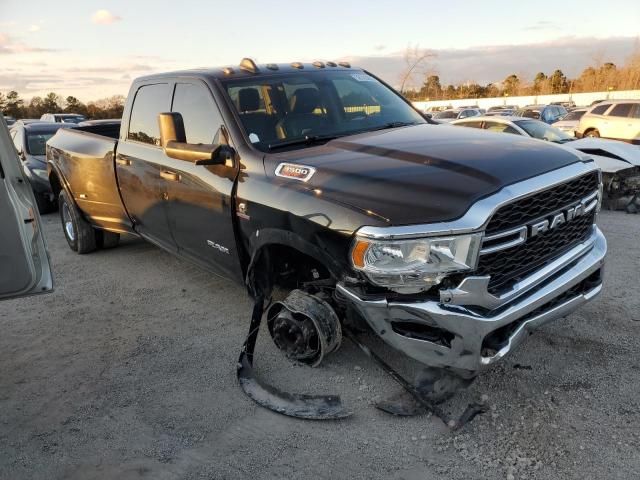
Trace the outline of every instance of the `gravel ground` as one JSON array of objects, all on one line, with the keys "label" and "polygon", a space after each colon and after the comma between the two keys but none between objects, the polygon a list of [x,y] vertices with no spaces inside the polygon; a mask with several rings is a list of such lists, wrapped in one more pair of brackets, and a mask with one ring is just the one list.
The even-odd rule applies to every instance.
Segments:
[{"label": "gravel ground", "polygon": [[116,249],[79,257],[67,248],[56,214],[43,217],[56,279],[56,291],[52,294],[0,303],[0,477],[4,479],[216,479],[379,478],[402,479],[640,479],[640,297],[637,293],[640,262],[640,217],[605,211],[598,220],[610,242],[606,287],[597,300],[566,319],[544,327],[503,363],[483,376],[445,408],[458,415],[468,402],[484,398],[491,409],[454,434],[434,417],[393,418],[375,409],[371,402],[399,391],[391,380],[348,341],[318,369],[293,365],[285,360],[264,334],[259,340],[256,364],[262,378],[291,391],[340,394],[355,416],[338,422],[298,421],[256,407],[240,390],[235,380],[235,365],[248,323],[251,305],[242,287],[212,276],[137,239],[128,238]]}]

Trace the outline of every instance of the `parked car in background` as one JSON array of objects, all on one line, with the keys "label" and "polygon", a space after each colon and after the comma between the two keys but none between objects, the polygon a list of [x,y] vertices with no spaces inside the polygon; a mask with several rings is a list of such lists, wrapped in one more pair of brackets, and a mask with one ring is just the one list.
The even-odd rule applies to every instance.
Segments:
[{"label": "parked car in background", "polygon": [[11,127],[16,121],[14,117],[9,116],[5,116],[3,117],[7,125],[7,126]]},{"label": "parked car in background", "polygon": [[451,122],[452,125],[471,127],[497,132],[510,133],[548,141],[561,144],[574,140],[574,137],[555,127],[535,119],[519,117],[482,116],[469,119],[464,119]]},{"label": "parked car in background", "polygon": [[494,109],[486,112],[484,115],[489,116],[512,116],[515,112],[515,110],[511,109],[502,108],[500,109]]},{"label": "parked car in background", "polygon": [[560,120],[553,123],[553,126],[571,135],[575,135],[575,131],[579,124],[581,117],[585,114],[588,109],[586,108],[578,108],[580,109],[575,109],[567,113],[567,115]]},{"label": "parked car in background", "polygon": [[67,128],[72,126],[59,123],[37,122],[26,124],[18,120],[10,130],[10,135],[22,164],[26,176],[33,190],[38,207],[39,213],[48,213],[56,208],[57,203],[49,183],[46,161],[46,142],[61,128]]},{"label": "parked car in background", "polygon": [[489,108],[488,107],[487,113],[494,112],[494,111],[511,110],[516,110],[520,107],[513,105],[502,105],[500,106],[493,106]]},{"label": "parked car in background", "polygon": [[557,102],[551,102],[550,105],[562,106],[566,109],[569,110],[567,109],[575,108],[576,106],[575,102],[571,101],[559,101]]},{"label": "parked car in background", "polygon": [[511,118],[488,116],[454,121],[451,125],[477,128],[489,131],[516,134],[553,142],[589,155],[603,172],[604,197],[607,208],[615,210],[623,209],[631,213],[637,213],[640,209],[640,148],[622,142],[597,138],[586,138],[579,140],[563,131],[538,120],[515,117]]},{"label": "parked car in background", "polygon": [[29,118],[31,119],[23,119],[17,120],[20,122],[25,125],[35,123],[43,122],[43,121],[39,119],[35,119]]},{"label": "parked car in background", "polygon": [[587,154],[595,160],[603,175],[604,201],[603,206],[611,210],[625,210],[629,213],[640,213],[640,148],[625,142],[599,138],[587,137],[573,142],[567,146]]},{"label": "parked car in background", "polygon": [[531,105],[518,110],[514,114],[513,116],[530,118],[543,121],[548,124],[551,124],[563,118],[568,113],[565,107],[558,105]]},{"label": "parked car in background", "polygon": [[59,113],[55,114],[51,113],[46,113],[41,116],[41,121],[56,123],[71,123],[76,124],[86,120],[86,119],[83,115],[77,114]]},{"label": "parked car in background", "polygon": [[640,144],[640,100],[609,100],[600,103],[590,108],[581,118],[575,133],[577,137],[600,137],[625,141],[635,144]]},{"label": "parked car in background", "polygon": [[481,114],[480,110],[476,108],[460,108],[456,109],[452,109],[439,112],[433,115],[432,118],[437,121],[447,123],[457,119],[462,119],[472,117],[480,116]]}]

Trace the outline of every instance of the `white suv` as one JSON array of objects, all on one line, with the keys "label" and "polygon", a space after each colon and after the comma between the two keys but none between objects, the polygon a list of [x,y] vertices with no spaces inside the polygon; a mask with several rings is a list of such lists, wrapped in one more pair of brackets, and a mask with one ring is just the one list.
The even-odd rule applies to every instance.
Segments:
[{"label": "white suv", "polygon": [[600,137],[626,141],[635,144],[640,144],[640,100],[613,100],[609,101],[604,101],[595,105],[581,117],[580,122],[575,132],[577,137]]}]

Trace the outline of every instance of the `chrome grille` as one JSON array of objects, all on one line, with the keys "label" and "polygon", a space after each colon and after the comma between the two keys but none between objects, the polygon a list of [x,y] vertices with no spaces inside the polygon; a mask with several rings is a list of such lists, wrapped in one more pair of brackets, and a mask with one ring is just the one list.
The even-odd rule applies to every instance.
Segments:
[{"label": "chrome grille", "polygon": [[[495,295],[509,288],[516,282],[541,267],[546,263],[561,255],[588,237],[595,219],[595,212],[576,218],[555,228],[528,239],[523,243],[513,247],[490,253],[481,256],[475,275],[491,275],[488,287],[489,292]],[[514,229],[554,214],[575,204],[598,189],[599,177],[596,171],[535,194],[504,206],[495,213],[489,223],[486,232],[491,235]]]},{"label": "chrome grille", "polygon": [[594,171],[571,181],[542,191],[504,206],[493,215],[486,229],[486,234],[490,235],[524,225],[578,202],[598,189],[599,183],[598,171]]}]

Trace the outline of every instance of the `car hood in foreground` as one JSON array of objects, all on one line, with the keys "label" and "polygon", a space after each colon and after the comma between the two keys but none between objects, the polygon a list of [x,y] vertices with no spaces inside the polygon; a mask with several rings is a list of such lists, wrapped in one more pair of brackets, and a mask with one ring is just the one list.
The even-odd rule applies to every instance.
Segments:
[{"label": "car hood in foreground", "polygon": [[295,150],[280,154],[266,156],[265,165],[268,175],[274,175],[279,162],[288,162],[314,167],[316,171],[306,184],[289,178],[280,181],[302,188],[320,189],[325,197],[367,212],[389,225],[405,225],[453,220],[463,215],[472,204],[506,186],[579,161],[578,154],[551,144],[517,136],[449,126],[420,125],[339,138],[321,146]]}]

